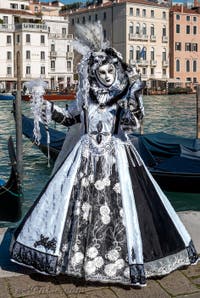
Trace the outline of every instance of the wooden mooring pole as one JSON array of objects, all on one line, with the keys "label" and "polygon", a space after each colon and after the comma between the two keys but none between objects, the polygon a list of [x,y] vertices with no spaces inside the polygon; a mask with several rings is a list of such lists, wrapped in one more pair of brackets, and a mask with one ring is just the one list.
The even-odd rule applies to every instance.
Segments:
[{"label": "wooden mooring pole", "polygon": [[20,186],[22,186],[23,176],[23,156],[22,137],[22,121],[21,102],[21,64],[20,53],[18,50],[16,59],[17,71],[17,90],[15,107],[16,127],[16,152],[17,164],[17,168],[19,176],[19,180]]},{"label": "wooden mooring pole", "polygon": [[196,94],[196,120],[197,118],[196,125],[196,138],[199,139],[200,139],[200,85],[197,85]]}]

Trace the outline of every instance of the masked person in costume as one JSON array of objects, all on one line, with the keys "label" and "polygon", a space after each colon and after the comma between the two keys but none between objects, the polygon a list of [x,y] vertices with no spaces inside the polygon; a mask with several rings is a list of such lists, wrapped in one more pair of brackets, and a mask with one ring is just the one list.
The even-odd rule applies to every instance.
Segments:
[{"label": "masked person in costume", "polygon": [[145,286],[147,278],[165,275],[180,267],[197,262],[197,255],[190,236],[170,203],[149,172],[135,148],[129,139],[126,130],[137,129],[144,114],[141,93],[143,86],[137,71],[123,62],[120,54],[103,41],[101,24],[77,27],[78,40],[74,43],[74,48],[84,56],[79,65],[79,83],[76,102],[64,110],[49,102],[43,102],[40,116],[44,119],[51,119],[61,123],[66,126],[77,125],[76,137],[67,137],[50,179],[16,231],[11,246],[11,257],[14,262],[30,267],[44,274],[54,275],[63,274],[84,278],[86,280],[141,286]]}]

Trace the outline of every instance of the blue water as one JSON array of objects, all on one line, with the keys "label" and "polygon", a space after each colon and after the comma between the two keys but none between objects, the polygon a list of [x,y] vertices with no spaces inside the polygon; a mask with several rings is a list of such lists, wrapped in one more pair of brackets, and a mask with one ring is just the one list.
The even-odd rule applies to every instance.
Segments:
[{"label": "blue water", "polygon": [[[169,133],[194,138],[196,135],[196,95],[175,95],[165,96],[144,96],[145,114],[146,112],[144,123],[144,133],[163,131]],[[24,193],[23,214],[25,214],[32,204],[48,180],[52,169],[47,167],[47,159],[29,140],[23,137],[23,154],[24,172],[23,189]],[[15,140],[15,126],[12,112],[12,101],[0,101],[0,178],[7,181],[10,170],[7,148],[7,141],[10,134]],[[184,210],[200,210],[200,194],[176,193],[168,192],[167,195],[172,204],[177,211]],[[22,102],[22,112],[31,117],[30,106],[30,102]],[[14,226],[17,224],[0,223],[0,227],[7,226]],[[57,105],[64,106],[66,102],[58,102]],[[67,129],[57,125],[57,129],[65,130]]]}]

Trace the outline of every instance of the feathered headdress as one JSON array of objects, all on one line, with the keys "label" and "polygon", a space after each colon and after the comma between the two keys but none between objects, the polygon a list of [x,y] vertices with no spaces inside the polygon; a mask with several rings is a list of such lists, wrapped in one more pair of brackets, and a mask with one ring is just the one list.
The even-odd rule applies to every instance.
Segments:
[{"label": "feathered headdress", "polygon": [[73,42],[72,45],[73,45],[75,50],[84,56],[88,53],[92,51],[93,52],[98,52],[108,47],[109,46],[109,42],[104,40],[103,31],[103,30],[102,26],[100,22],[97,22],[93,24],[92,23],[83,25],[76,24],[75,32],[76,38]]}]

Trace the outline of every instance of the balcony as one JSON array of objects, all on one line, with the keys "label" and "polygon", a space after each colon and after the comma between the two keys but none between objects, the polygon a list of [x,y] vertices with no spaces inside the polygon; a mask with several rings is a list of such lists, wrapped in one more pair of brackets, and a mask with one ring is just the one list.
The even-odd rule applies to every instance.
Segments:
[{"label": "balcony", "polygon": [[148,66],[148,64],[149,64],[147,60],[141,60],[143,59],[139,60],[138,59],[137,64],[140,66]]},{"label": "balcony", "polygon": [[146,35],[142,34],[141,36],[141,40],[146,41],[148,41],[148,35]]},{"label": "balcony", "polygon": [[168,67],[169,65],[169,61],[167,60],[163,60],[162,63],[163,68],[164,67]]},{"label": "balcony", "polygon": [[150,37],[150,41],[155,42],[156,40],[156,36],[155,35],[151,35]]},{"label": "balcony", "polygon": [[47,25],[43,24],[33,23],[22,23],[20,24],[16,24],[15,27],[16,30],[29,31],[45,32],[44,33],[48,32],[48,28]]},{"label": "balcony", "polygon": [[66,59],[73,59],[74,57],[74,53],[72,52],[66,52]]},{"label": "balcony", "polygon": [[166,36],[162,36],[162,41],[163,43],[167,43],[168,41],[168,37]]},{"label": "balcony", "polygon": [[130,33],[129,36],[129,40],[141,40],[141,34],[136,34]]},{"label": "balcony", "polygon": [[157,61],[155,60],[150,60],[150,66],[155,67],[157,65]]},{"label": "balcony", "polygon": [[52,39],[59,39],[72,40],[73,38],[73,34],[69,34],[55,33],[49,33],[49,38]]},{"label": "balcony", "polygon": [[7,24],[0,24],[0,32],[14,32],[15,28],[13,25]]},{"label": "balcony", "polygon": [[50,54],[50,59],[55,59],[57,56],[57,52],[55,51],[51,51]]}]

